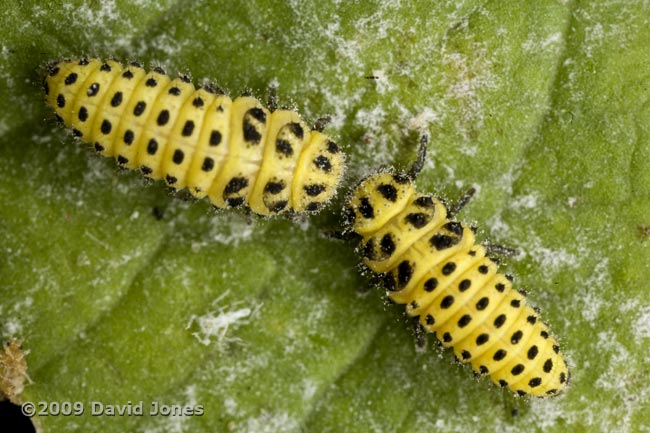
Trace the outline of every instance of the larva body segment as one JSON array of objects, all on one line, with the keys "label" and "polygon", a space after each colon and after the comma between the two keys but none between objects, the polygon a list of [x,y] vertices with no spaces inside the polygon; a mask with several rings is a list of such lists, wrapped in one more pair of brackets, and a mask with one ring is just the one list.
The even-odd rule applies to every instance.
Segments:
[{"label": "larva body segment", "polygon": [[317,211],[333,197],[342,176],[344,161],[338,146],[326,134],[310,129],[295,111],[279,109],[272,112],[253,97],[245,96],[233,99],[206,88],[196,89],[186,76],[172,79],[159,68],[147,71],[135,63],[125,66],[113,60],[81,59],[51,64],[44,84],[47,102],[68,128],[103,155],[113,157],[124,167],[141,170],[145,176],[155,179],[164,179],[167,184],[178,189],[186,188],[197,198],[208,196],[215,206],[223,208],[247,205],[257,214],[270,215],[290,211],[298,213]]},{"label": "larva body segment", "polygon": [[453,348],[458,361],[470,364],[476,373],[489,376],[492,381],[521,395],[546,396],[559,394],[568,384],[569,372],[556,340],[534,309],[527,305],[524,295],[513,288],[509,279],[498,271],[496,263],[488,258],[484,247],[476,244],[473,230],[447,217],[447,209],[440,200],[418,193],[412,180],[404,175],[382,172],[367,177],[351,194],[348,204],[348,214],[352,230],[362,237],[360,248],[368,268],[383,276],[390,297],[395,303],[406,304],[407,315],[417,317],[425,330],[434,333],[444,346]]}]

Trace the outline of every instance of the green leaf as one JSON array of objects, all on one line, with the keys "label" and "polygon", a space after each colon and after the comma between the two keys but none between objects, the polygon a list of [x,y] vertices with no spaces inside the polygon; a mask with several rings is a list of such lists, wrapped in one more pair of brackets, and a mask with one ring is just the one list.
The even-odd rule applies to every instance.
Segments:
[{"label": "green leaf", "polygon": [[[19,397],[23,402],[83,402],[83,416],[37,416],[32,420],[44,431],[190,431],[194,432],[461,431],[640,431],[649,424],[647,375],[650,344],[650,155],[650,8],[645,2],[426,2],[297,2],[111,1],[9,2],[0,17],[0,98],[6,108],[0,112],[0,339],[22,338],[32,382]],[[235,95],[250,89],[263,100],[268,83],[278,82],[281,104],[293,105],[310,121],[331,113],[330,131],[349,156],[346,180],[337,200],[318,217],[296,221],[254,218],[235,212],[213,212],[207,202],[184,201],[95,155],[58,127],[43,100],[40,74],[49,60],[86,55],[136,60],[212,80]],[[330,238],[325,232],[338,228],[343,197],[359,178],[383,165],[405,168],[414,159],[418,130],[430,132],[429,156],[418,187],[453,201],[472,185],[479,191],[460,219],[479,226],[478,239],[520,249],[521,255],[504,263],[559,337],[572,371],[572,385],[562,397],[544,400],[521,399],[478,379],[436,347],[433,335],[420,350],[401,305],[388,305],[368,277],[359,274],[354,244]],[[129,405],[143,403],[144,416],[92,416],[93,405]],[[202,416],[149,416],[151,403],[202,408]]]}]

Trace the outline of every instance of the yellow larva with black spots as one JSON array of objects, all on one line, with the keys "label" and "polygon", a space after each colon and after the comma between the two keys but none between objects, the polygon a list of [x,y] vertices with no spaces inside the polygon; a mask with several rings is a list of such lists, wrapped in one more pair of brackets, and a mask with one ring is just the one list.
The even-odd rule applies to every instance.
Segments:
[{"label": "yellow larva with black spots", "polygon": [[556,395],[565,388],[569,380],[568,370],[556,340],[550,335],[548,327],[540,318],[536,310],[527,305],[524,295],[513,288],[509,278],[498,272],[496,263],[486,256],[486,248],[476,244],[473,231],[460,223],[449,219],[446,206],[439,200],[416,191],[412,176],[388,172],[380,172],[366,178],[350,195],[347,216],[351,230],[362,237],[360,248],[369,269],[383,275],[390,299],[399,304],[405,304],[408,315],[415,317],[426,331],[433,332],[445,347],[452,347],[458,360],[470,364],[476,373],[489,376],[492,381],[521,395],[546,396]]},{"label": "yellow larva with black spots", "polygon": [[141,170],[144,175],[154,179],[164,179],[168,185],[178,189],[186,188],[197,198],[208,196],[214,205],[221,208],[248,205],[256,214],[269,215],[290,211],[298,213],[316,211],[329,201],[335,193],[343,171],[343,156],[338,147],[327,135],[309,128],[295,111],[265,108],[256,98],[245,96],[232,99],[207,87],[196,89],[187,77],[171,78],[159,67],[147,72],[137,62],[125,66],[113,60],[81,59],[50,64],[44,84],[47,101],[68,128],[103,155],[113,157],[124,167]]}]

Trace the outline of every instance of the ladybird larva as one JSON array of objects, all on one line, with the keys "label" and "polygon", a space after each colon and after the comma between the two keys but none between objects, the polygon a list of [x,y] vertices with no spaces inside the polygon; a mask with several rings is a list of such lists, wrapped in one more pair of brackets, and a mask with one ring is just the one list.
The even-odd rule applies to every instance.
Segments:
[{"label": "ladybird larva", "polygon": [[185,75],[172,79],[159,67],[148,72],[137,63],[126,65],[110,60],[105,62],[98,59],[82,59],[57,62],[49,65],[44,84],[47,102],[73,134],[90,144],[104,156],[114,157],[121,166],[141,170],[144,175],[153,179],[164,179],[167,184],[177,189],[187,188],[196,198],[207,196],[215,206],[222,208],[247,205],[258,215],[270,215],[290,211],[298,213],[317,211],[334,196],[343,171],[343,155],[338,146],[326,135],[308,127],[295,111],[283,109],[271,110],[264,107],[255,97],[245,96],[232,99],[207,87],[197,89]]},{"label": "ladybird larva", "polygon": [[473,230],[448,217],[448,209],[439,199],[416,191],[414,179],[422,164],[409,175],[387,171],[375,173],[361,181],[349,197],[346,214],[350,229],[362,238],[360,247],[365,265],[371,270],[383,276],[390,300],[405,305],[407,314],[418,318],[418,322],[426,331],[434,333],[443,346],[453,348],[456,358],[463,363],[469,363],[478,375],[488,375],[493,382],[520,395],[549,396],[559,394],[569,383],[569,372],[557,342],[536,310],[527,305],[524,294],[512,288],[509,278],[498,272],[497,264],[486,256],[486,247],[476,244]]}]

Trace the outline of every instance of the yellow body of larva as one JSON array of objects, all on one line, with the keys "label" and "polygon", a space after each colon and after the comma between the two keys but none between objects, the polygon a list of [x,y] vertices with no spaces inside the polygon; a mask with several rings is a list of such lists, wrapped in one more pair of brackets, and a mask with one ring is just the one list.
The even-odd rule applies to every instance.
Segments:
[{"label": "yellow body of larva", "polygon": [[435,333],[444,346],[453,348],[457,359],[464,363],[470,363],[476,373],[489,376],[492,381],[521,395],[548,396],[560,393],[568,383],[569,373],[557,343],[535,310],[526,304],[525,296],[513,288],[508,278],[498,272],[496,264],[486,256],[485,247],[476,244],[473,231],[460,223],[448,219],[446,207],[437,199],[417,193],[411,179],[404,175],[383,172],[367,177],[353,192],[348,204],[352,230],[363,237],[361,246],[365,264],[373,271],[384,275],[390,298],[397,303],[405,304],[409,316],[419,316],[419,321],[426,331]]},{"label": "yellow body of larva", "polygon": [[147,72],[137,64],[123,65],[115,61],[81,60],[52,63],[44,83],[47,101],[66,125],[103,155],[116,158],[119,164],[132,169],[140,169],[145,175],[154,179],[164,179],[171,186],[178,189],[187,188],[196,197],[208,196],[214,205],[223,208],[247,204],[256,214],[269,215],[291,210],[298,213],[316,211],[329,201],[335,193],[343,171],[343,156],[338,147],[327,135],[311,130],[293,110],[268,111],[256,98],[246,96],[233,99],[205,88],[197,90],[186,77],[172,79],[159,68]]}]

